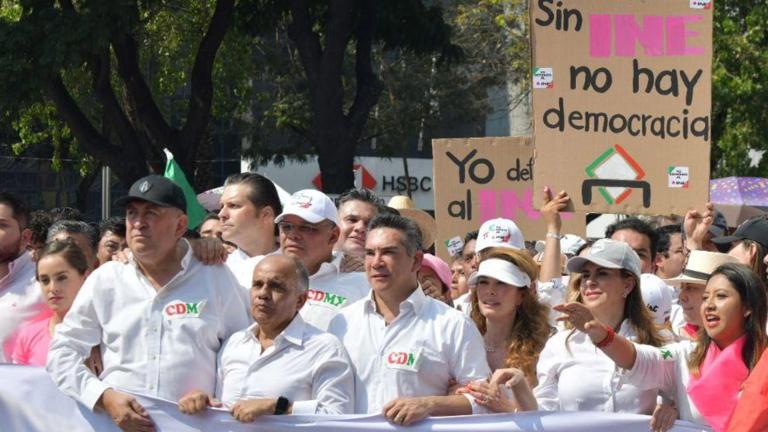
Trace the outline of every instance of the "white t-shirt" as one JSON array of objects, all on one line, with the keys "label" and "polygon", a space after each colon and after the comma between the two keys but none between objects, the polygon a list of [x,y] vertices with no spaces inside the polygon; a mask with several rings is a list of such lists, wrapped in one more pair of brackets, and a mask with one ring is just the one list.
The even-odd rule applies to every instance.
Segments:
[{"label": "white t-shirt", "polygon": [[[57,326],[48,355],[47,370],[60,389],[92,409],[105,389],[112,387],[175,401],[194,388],[212,394],[215,389],[217,352],[225,340],[233,333],[248,326],[251,322],[247,301],[242,290],[230,272],[223,266],[205,266],[194,257],[186,240],[182,240],[187,250],[181,262],[181,270],[160,290],[155,289],[133,260],[126,264],[113,261],[100,266],[88,277],[63,322]],[[92,346],[100,346],[104,370],[98,378],[82,362],[90,355]]]},{"label": "white t-shirt", "polygon": [[[539,357],[537,369],[538,386],[533,390],[541,411],[591,411],[651,414],[656,406],[657,389],[642,389],[622,378],[621,371],[610,358],[594,345],[586,334],[575,330],[569,339],[570,330],[561,330],[549,339]],[[625,319],[617,333],[631,340],[637,335],[634,329]],[[566,349],[565,339],[568,337],[570,352]]]},{"label": "white t-shirt", "polygon": [[354,407],[354,376],[349,358],[339,339],[306,323],[298,314],[274,341],[272,346],[263,351],[256,335],[258,323],[232,335],[221,349],[219,356],[216,396],[230,409],[238,400],[286,397],[292,404],[292,414],[352,414]]}]

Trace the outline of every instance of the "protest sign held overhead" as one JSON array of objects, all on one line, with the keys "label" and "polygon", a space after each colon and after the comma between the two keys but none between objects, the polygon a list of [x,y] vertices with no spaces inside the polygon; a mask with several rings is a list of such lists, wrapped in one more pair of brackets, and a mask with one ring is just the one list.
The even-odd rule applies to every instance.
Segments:
[{"label": "protest sign held overhead", "polygon": [[[456,252],[457,237],[463,237],[467,232],[478,229],[482,223],[490,219],[501,217],[513,220],[522,231],[527,240],[543,239],[546,231],[544,222],[533,204],[541,202],[542,189],[534,189],[533,147],[530,137],[490,137],[486,138],[450,139],[433,140],[435,211],[438,235],[435,245],[436,253],[446,260],[449,256],[449,250]],[[563,233],[572,233],[581,236],[585,234],[585,216],[566,212],[563,217]]]},{"label": "protest sign held overhead", "polygon": [[658,214],[680,214],[707,201],[710,163],[711,122],[712,2],[696,0],[532,0],[530,7],[533,54],[533,95],[536,190],[548,184],[556,190],[564,189],[570,194],[575,210],[586,212]]}]

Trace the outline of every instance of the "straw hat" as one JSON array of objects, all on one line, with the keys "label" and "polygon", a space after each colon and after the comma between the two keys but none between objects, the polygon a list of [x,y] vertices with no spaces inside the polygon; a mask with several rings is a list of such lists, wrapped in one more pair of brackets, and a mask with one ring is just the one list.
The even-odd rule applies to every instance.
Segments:
[{"label": "straw hat", "polygon": [[398,195],[391,198],[387,205],[399,211],[402,216],[412,220],[417,224],[422,236],[422,246],[425,250],[430,248],[434,243],[436,228],[436,221],[430,214],[423,210],[416,208],[411,198],[407,196]]},{"label": "straw hat", "polygon": [[717,252],[712,252],[700,250],[692,250],[689,256],[685,268],[681,274],[674,278],[664,280],[670,285],[678,287],[683,283],[705,284],[707,280],[713,271],[722,264],[731,263],[738,263],[737,259],[726,254]]}]

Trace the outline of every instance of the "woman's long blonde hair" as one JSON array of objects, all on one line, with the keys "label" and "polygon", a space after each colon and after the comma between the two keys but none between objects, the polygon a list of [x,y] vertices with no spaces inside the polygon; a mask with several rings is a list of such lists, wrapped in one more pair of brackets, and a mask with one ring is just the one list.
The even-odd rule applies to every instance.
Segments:
[{"label": "woman's long blonde hair", "polygon": [[[505,361],[505,367],[514,367],[522,370],[531,386],[536,386],[536,366],[539,355],[552,331],[548,323],[548,316],[549,308],[538,301],[532,281],[532,286],[520,288],[522,292],[522,301],[516,313],[515,318],[511,325],[511,333]],[[484,255],[484,259],[496,258],[510,262],[528,275],[533,282],[538,279],[538,268],[527,252],[505,248],[494,248]],[[478,303],[477,293],[473,293],[472,298],[471,317],[483,336],[487,330],[486,318],[481,314]]]}]

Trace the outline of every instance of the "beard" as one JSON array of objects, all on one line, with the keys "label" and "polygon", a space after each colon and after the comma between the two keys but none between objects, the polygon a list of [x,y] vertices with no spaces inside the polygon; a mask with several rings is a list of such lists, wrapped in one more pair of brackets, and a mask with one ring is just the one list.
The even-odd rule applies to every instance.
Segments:
[{"label": "beard", "polygon": [[17,258],[23,252],[21,251],[22,239],[20,235],[19,238],[14,242],[10,244],[0,247],[0,263],[3,264],[10,262]]}]

